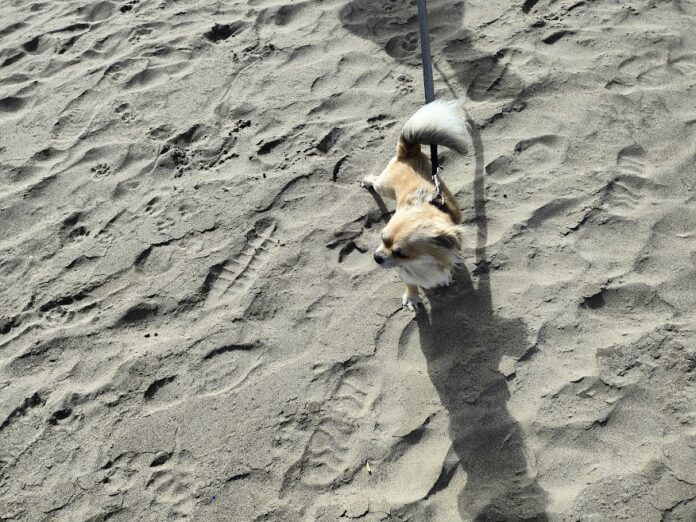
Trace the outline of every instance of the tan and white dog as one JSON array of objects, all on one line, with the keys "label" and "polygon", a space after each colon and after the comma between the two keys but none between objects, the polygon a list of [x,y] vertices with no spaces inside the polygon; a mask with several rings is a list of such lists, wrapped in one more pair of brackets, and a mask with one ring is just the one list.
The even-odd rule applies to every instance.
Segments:
[{"label": "tan and white dog", "polygon": [[396,201],[396,211],[381,234],[381,244],[374,253],[374,260],[384,268],[397,268],[407,288],[403,296],[403,305],[414,311],[421,302],[417,287],[426,289],[449,284],[452,279],[452,270],[463,261],[460,252],[463,236],[462,217],[459,205],[444,183],[440,183],[445,203],[437,202],[435,185],[431,177],[431,160],[421,151],[421,144],[436,144],[445,146],[461,154],[466,154],[466,140],[469,133],[469,126],[461,115],[458,102],[435,101],[422,107],[406,123],[401,132],[395,156],[379,176],[367,176],[363,182],[364,186],[372,188],[382,196]]}]

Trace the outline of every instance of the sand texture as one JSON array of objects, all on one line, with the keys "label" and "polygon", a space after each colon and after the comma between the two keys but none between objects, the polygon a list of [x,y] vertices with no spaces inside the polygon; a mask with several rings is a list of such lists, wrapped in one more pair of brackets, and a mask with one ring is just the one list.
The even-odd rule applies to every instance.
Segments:
[{"label": "sand texture", "polygon": [[462,99],[473,127],[468,155],[458,158],[443,150],[444,177],[460,201],[466,225],[465,264],[450,287],[428,292],[418,316],[401,308],[402,285],[396,272],[380,269],[370,257],[393,207],[357,184],[364,175],[379,173],[393,153],[401,124],[423,103],[415,9],[410,0],[251,0],[247,2],[200,0],[3,0],[0,21],[0,520],[78,521],[191,520],[268,521],[361,520],[434,521],[696,521],[696,3],[686,1],[430,0],[436,96]]}]

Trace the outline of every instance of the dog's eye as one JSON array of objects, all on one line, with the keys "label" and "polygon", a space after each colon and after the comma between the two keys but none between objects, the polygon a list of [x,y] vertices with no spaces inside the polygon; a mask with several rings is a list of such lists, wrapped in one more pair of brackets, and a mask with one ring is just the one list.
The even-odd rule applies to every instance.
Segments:
[{"label": "dog's eye", "polygon": [[394,257],[403,259],[408,257],[401,251],[402,250],[396,249],[392,251],[392,253]]}]

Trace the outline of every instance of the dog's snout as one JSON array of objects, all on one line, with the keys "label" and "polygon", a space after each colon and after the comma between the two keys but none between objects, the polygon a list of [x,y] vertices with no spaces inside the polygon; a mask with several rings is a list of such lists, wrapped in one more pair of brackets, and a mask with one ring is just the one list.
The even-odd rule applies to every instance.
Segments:
[{"label": "dog's snout", "polygon": [[384,261],[384,257],[377,252],[375,252],[373,256],[374,260],[379,264],[382,264]]}]

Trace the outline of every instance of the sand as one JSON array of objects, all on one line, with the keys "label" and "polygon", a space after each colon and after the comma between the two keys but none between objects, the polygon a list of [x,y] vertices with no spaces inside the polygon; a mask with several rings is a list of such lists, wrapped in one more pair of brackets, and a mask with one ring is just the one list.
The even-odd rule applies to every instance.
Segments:
[{"label": "sand", "polygon": [[362,176],[380,172],[393,151],[401,124],[423,103],[414,5],[406,0],[212,2],[187,0],[60,1],[5,0],[0,23],[0,519],[5,520],[412,520],[692,521],[696,519],[696,31],[696,6],[682,1],[429,1],[437,97],[463,99],[473,130],[467,157],[444,153],[444,178],[460,200],[467,230],[466,262],[450,288],[427,292],[426,308],[417,315],[402,309],[398,274],[378,268],[370,257],[392,207],[358,186]]}]

